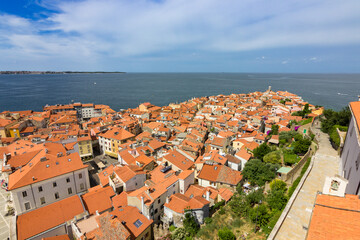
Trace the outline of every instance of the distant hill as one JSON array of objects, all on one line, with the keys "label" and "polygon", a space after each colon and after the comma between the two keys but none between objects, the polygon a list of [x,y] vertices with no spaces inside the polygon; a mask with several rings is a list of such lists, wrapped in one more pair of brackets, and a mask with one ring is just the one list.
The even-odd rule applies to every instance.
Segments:
[{"label": "distant hill", "polygon": [[87,73],[85,74],[103,73],[126,73],[124,72],[111,72],[97,71],[91,72],[73,71],[0,71],[0,74],[82,74]]}]

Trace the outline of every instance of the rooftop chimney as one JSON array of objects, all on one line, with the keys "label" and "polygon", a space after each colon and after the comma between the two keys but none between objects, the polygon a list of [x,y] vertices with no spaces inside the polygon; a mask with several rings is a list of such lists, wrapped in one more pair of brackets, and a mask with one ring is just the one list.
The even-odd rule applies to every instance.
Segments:
[{"label": "rooftop chimney", "polygon": [[206,194],[206,200],[209,201],[210,201],[210,191],[207,191]]},{"label": "rooftop chimney", "polygon": [[144,197],[141,196],[141,211],[143,215],[144,213]]}]

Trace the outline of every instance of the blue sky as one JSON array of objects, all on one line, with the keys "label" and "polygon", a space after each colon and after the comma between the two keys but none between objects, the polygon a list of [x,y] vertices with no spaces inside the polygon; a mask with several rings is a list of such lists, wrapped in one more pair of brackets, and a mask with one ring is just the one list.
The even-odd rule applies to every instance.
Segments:
[{"label": "blue sky", "polygon": [[288,1],[280,0],[158,0],[70,0],[0,0],[0,70],[45,70],[153,72],[323,72],[334,72],[345,73],[360,72],[360,0],[292,0]]}]

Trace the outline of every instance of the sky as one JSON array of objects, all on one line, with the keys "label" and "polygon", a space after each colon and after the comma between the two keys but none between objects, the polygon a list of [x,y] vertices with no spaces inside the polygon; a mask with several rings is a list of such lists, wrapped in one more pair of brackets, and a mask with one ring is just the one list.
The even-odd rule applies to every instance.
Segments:
[{"label": "sky", "polygon": [[183,0],[0,0],[0,70],[102,71],[149,72],[235,72],[356,73],[360,73],[360,0]]}]

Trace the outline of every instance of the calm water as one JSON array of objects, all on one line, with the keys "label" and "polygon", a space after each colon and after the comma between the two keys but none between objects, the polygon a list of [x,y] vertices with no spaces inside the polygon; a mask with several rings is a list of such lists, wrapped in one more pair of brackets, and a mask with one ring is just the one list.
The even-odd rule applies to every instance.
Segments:
[{"label": "calm water", "polygon": [[87,103],[100,103],[109,105],[116,111],[122,108],[133,108],[144,102],[148,101],[159,106],[167,105],[171,102],[180,102],[195,97],[215,95],[219,94],[246,93],[256,91],[264,91],[270,86],[275,90],[286,90],[302,96],[304,100],[316,105],[322,105],[328,108],[340,109],[352,101],[357,101],[357,97],[360,93],[360,74],[269,74],[235,73],[128,73],[124,74],[70,74],[48,75],[0,75],[0,111],[8,110],[12,111],[29,109],[40,111],[45,104],[70,103],[71,101]]}]

